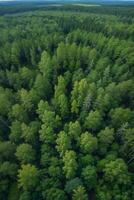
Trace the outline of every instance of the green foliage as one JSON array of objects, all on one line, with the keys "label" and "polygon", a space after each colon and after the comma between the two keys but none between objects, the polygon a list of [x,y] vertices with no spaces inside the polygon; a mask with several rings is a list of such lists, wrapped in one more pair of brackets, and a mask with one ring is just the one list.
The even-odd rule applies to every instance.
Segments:
[{"label": "green foliage", "polygon": [[38,121],[31,121],[29,125],[27,125],[24,123],[21,124],[22,138],[26,141],[24,142],[28,142],[34,145],[38,143],[39,134],[38,133],[40,126],[40,122]]},{"label": "green foliage", "polygon": [[80,178],[75,178],[73,179],[69,181],[68,180],[65,187],[65,191],[68,193],[70,193],[78,187],[83,185],[83,184]]},{"label": "green foliage", "polygon": [[59,76],[58,79],[58,84],[59,85],[55,86],[55,92],[54,96],[55,106],[57,109],[58,110],[59,110],[62,117],[65,117],[67,115],[68,111],[68,101],[66,95],[66,87],[64,78],[61,76]]},{"label": "green foliage", "polygon": [[8,200],[18,200],[19,198],[19,192],[18,188],[17,183],[13,183],[10,188],[8,198]]},{"label": "green foliage", "polygon": [[22,167],[19,171],[18,177],[19,187],[21,187],[25,190],[27,191],[33,189],[34,189],[38,186],[39,180],[39,172],[37,168],[33,165],[28,164],[26,165],[22,165]]},{"label": "green foliage", "polygon": [[82,79],[79,83],[77,80],[74,84],[74,85],[71,95],[72,95],[71,98],[72,103],[71,106],[72,106],[71,109],[72,113],[76,113],[76,114],[78,113],[80,108],[83,106],[83,102],[87,94],[87,92],[88,86],[87,81],[86,79]]},{"label": "green foliage", "polygon": [[22,164],[33,163],[34,160],[35,162],[35,152],[31,145],[23,143],[24,144],[22,144],[17,147],[16,154],[15,154],[17,158]]},{"label": "green foliage", "polygon": [[8,176],[9,177],[13,179],[15,179],[16,175],[17,168],[17,164],[9,162],[10,161],[6,161],[2,163],[0,167],[0,176],[3,177],[3,178]]},{"label": "green foliage", "polygon": [[78,187],[78,188],[74,190],[73,198],[71,199],[76,200],[87,200],[88,198],[87,194],[86,193],[85,188],[81,186]]},{"label": "green foliage", "polygon": [[98,6],[83,6],[77,5],[51,6],[38,2],[24,3],[21,5],[15,3],[11,6],[9,2],[0,4],[0,200],[16,199],[21,200],[70,200],[68,199],[79,200],[95,199],[98,200],[132,200],[134,196],[134,189],[133,185],[134,179],[134,79],[134,32],[133,17],[134,10],[133,6],[119,6],[104,5]]},{"label": "green foliage", "polygon": [[7,89],[4,90],[4,88],[0,87],[0,110],[1,116],[4,115],[4,116],[7,115],[11,108],[12,103],[13,99],[13,97],[11,91]]},{"label": "green foliage", "polygon": [[79,139],[81,132],[81,127],[79,122],[77,121],[73,122],[70,122],[69,125],[68,136],[69,134],[70,138],[75,139],[77,141]]},{"label": "green foliage", "polygon": [[109,189],[107,187],[106,185],[102,186],[100,186],[102,187],[98,186],[96,192],[97,190],[97,192],[96,196],[97,200],[104,200],[102,199],[112,200],[111,192],[107,190]]},{"label": "green foliage", "polygon": [[82,171],[81,176],[87,189],[89,190],[93,189],[96,185],[97,181],[97,177],[96,168],[94,167],[89,165],[89,166],[86,167],[82,169]]},{"label": "green foliage", "polygon": [[131,110],[127,108],[128,109],[120,108],[116,108],[116,109],[111,111],[111,117],[112,125],[115,127],[119,127],[125,123],[127,122],[133,125],[133,118],[134,114]]},{"label": "green foliage", "polygon": [[80,148],[81,152],[85,153],[89,153],[90,154],[94,152],[97,148],[97,138],[91,135],[93,134],[86,132],[81,134],[80,143]]},{"label": "green foliage", "polygon": [[104,169],[104,178],[105,180],[111,182],[112,184],[115,180],[116,184],[126,184],[130,181],[130,177],[128,172],[127,167],[125,163],[122,159],[117,159],[114,161],[110,161],[112,162],[107,163]]},{"label": "green foliage", "polygon": [[20,194],[20,199],[18,200],[31,200],[31,197],[30,192],[24,191],[24,192]]},{"label": "green foliage", "polygon": [[106,154],[107,151],[109,146],[113,143],[114,139],[114,130],[107,127],[105,129],[100,131],[97,136],[98,136],[99,150],[101,155],[102,154]]},{"label": "green foliage", "polygon": [[87,117],[86,118],[84,126],[85,124],[85,128],[89,129],[87,130],[97,131],[99,128],[100,130],[100,128],[102,124],[102,117],[100,113],[98,112],[100,111],[91,111]]},{"label": "green foliage", "polygon": [[28,114],[25,109],[23,105],[18,104],[14,104],[12,107],[12,109],[10,113],[10,118],[16,120],[18,120],[22,122],[23,121],[28,121]]},{"label": "green foliage", "polygon": [[61,132],[60,132],[56,141],[57,145],[56,147],[58,152],[59,152],[61,156],[63,156],[65,152],[71,148],[71,142],[69,136],[63,131]]},{"label": "green foliage", "polygon": [[67,179],[71,179],[75,177],[76,172],[78,165],[76,161],[76,153],[74,151],[70,150],[71,151],[66,151],[64,156],[63,159],[64,165],[63,169],[66,177]]},{"label": "green foliage", "polygon": [[1,157],[0,155],[0,161],[12,160],[14,157],[15,149],[15,145],[13,144],[9,141],[4,141],[6,142],[0,142],[0,153]]},{"label": "green foliage", "polygon": [[18,121],[13,121],[10,128],[11,129],[10,136],[9,135],[11,142],[13,142],[17,143],[21,141],[21,123]]},{"label": "green foliage", "polygon": [[60,199],[64,200],[68,199],[67,198],[63,190],[56,188],[52,188],[48,190],[47,189],[46,196],[46,200],[54,200],[52,199],[58,200],[62,200]]},{"label": "green foliage", "polygon": [[50,177],[57,178],[55,177],[60,178],[62,177],[62,172],[61,168],[59,164],[60,160],[56,157],[51,157],[50,160],[50,165],[48,169],[48,174],[49,172]]},{"label": "green foliage", "polygon": [[55,112],[49,111],[44,111],[43,117],[42,120],[43,123],[41,127],[40,134],[40,140],[46,143],[53,143],[55,140],[55,136],[56,138],[55,132],[54,132],[60,124],[60,117],[57,115],[55,115]]}]

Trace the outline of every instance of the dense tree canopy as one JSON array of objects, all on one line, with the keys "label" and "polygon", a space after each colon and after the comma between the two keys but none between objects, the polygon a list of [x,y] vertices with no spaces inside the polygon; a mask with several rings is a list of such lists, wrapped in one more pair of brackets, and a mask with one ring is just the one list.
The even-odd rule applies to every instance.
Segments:
[{"label": "dense tree canopy", "polygon": [[86,200],[90,199],[97,200],[134,200],[134,195],[134,103],[134,8],[127,6],[95,6],[90,7],[69,5],[63,6],[56,6],[36,7],[33,2],[31,9],[28,5],[8,7],[0,7],[0,200]]}]

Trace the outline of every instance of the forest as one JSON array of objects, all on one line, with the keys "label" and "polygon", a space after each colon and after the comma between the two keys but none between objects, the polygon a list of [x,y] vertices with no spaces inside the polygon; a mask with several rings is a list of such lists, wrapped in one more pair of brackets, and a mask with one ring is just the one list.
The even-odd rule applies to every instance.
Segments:
[{"label": "forest", "polygon": [[17,4],[17,7],[0,7],[0,200],[134,200],[134,6],[112,6],[86,7],[71,5],[44,7],[30,9],[26,7],[22,9]]}]

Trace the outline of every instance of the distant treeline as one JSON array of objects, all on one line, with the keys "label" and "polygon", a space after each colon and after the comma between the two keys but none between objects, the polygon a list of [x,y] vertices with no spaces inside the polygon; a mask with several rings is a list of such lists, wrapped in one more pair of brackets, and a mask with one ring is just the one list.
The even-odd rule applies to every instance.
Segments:
[{"label": "distant treeline", "polygon": [[122,5],[114,6],[116,5],[110,5],[92,6],[82,6],[78,5],[64,4],[61,6],[55,6],[56,4],[53,5],[52,3],[44,3],[40,2],[40,3],[35,2],[29,3],[24,3],[25,2],[18,4],[19,3],[14,4],[14,6],[11,5],[11,3],[0,5],[0,15],[7,14],[9,14],[23,12],[37,10],[42,10],[67,11],[86,12],[102,14],[114,15],[123,17],[127,17],[129,19],[133,17],[134,17],[134,7],[133,5],[129,6],[131,5],[126,6]]}]

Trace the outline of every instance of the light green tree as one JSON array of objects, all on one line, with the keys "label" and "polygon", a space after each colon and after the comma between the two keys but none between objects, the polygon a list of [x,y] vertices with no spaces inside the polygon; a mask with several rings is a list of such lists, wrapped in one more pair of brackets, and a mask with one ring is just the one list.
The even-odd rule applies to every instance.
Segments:
[{"label": "light green tree", "polygon": [[90,154],[94,152],[97,148],[97,138],[92,135],[92,134],[88,132],[84,132],[86,133],[81,134],[80,141],[80,146],[81,152],[85,153],[89,153]]},{"label": "light green tree", "polygon": [[87,128],[89,130],[96,131],[101,127],[102,121],[102,117],[100,113],[98,112],[100,111],[95,110],[97,111],[91,111],[87,117],[86,118],[84,126],[85,124],[85,128]]},{"label": "light green tree", "polygon": [[18,178],[18,182],[20,189],[22,186],[23,190],[28,190],[26,191],[36,188],[37,185],[38,187],[39,179],[39,172],[37,168],[33,165],[28,164],[26,165],[22,165],[21,169],[19,169]]},{"label": "light green tree", "polygon": [[78,186],[78,188],[74,190],[73,196],[72,199],[75,200],[88,200],[88,195],[87,195],[84,187],[82,186]]},{"label": "light green tree", "polygon": [[57,145],[56,146],[57,151],[60,153],[60,156],[63,156],[67,149],[68,151],[71,147],[71,142],[69,136],[63,131],[61,131],[58,135],[58,137],[56,141]]},{"label": "light green tree", "polygon": [[63,170],[67,179],[71,179],[74,178],[75,174],[76,176],[76,173],[78,166],[76,159],[76,153],[74,151],[70,150],[66,151],[64,156],[63,157],[64,167],[63,165]]}]

